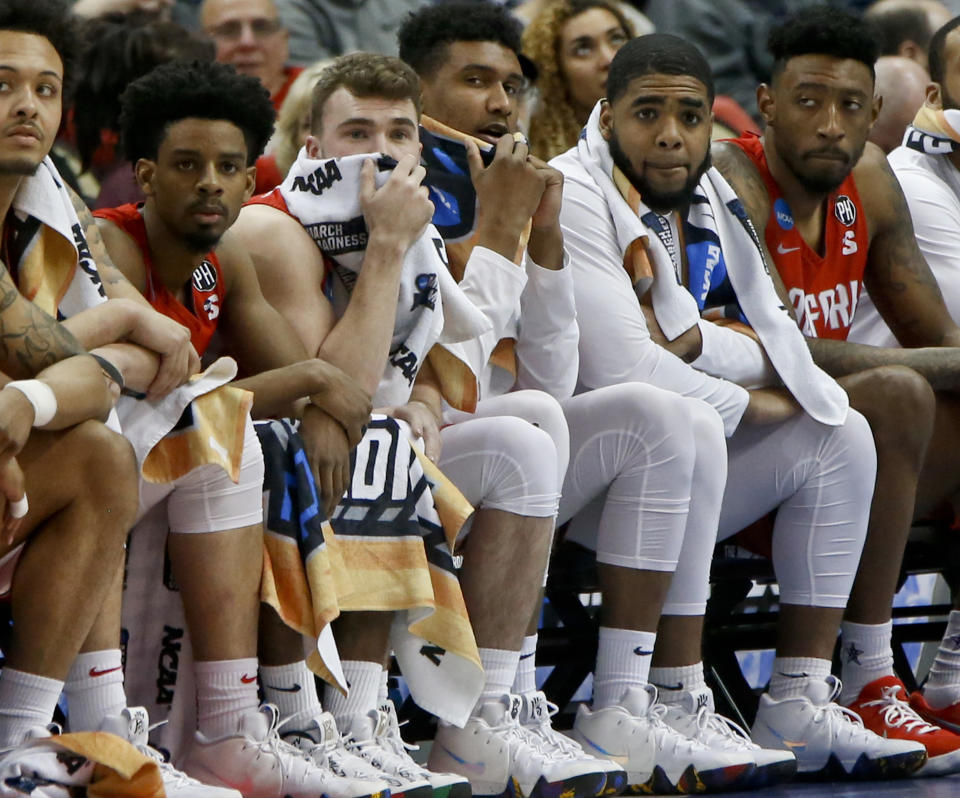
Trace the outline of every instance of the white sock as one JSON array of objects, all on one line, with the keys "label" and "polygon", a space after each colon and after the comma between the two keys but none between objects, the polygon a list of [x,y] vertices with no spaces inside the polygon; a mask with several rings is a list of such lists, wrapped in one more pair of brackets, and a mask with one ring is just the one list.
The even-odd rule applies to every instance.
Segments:
[{"label": "white sock", "polygon": [[692,665],[669,667],[650,667],[649,682],[658,688],[658,699],[662,704],[678,703],[685,692],[697,692],[707,688],[705,680],[702,661]]},{"label": "white sock", "polygon": [[303,659],[295,663],[279,666],[260,666],[260,679],[265,701],[278,707],[282,723],[280,728],[281,732],[303,729],[310,720],[317,718],[323,712],[317,692],[315,678]]},{"label": "white sock", "polygon": [[12,669],[7,665],[0,673],[0,748],[10,748],[20,745],[32,729],[46,726],[51,723],[55,709],[64,685],[61,681]]},{"label": "white sock", "polygon": [[536,669],[535,656],[538,639],[538,634],[524,636],[517,669],[512,688],[512,692],[516,694],[528,694],[536,691]]},{"label": "white sock", "polygon": [[381,679],[378,687],[377,702],[378,706],[382,706],[385,702],[389,700],[389,672],[387,669],[383,669],[381,673]]},{"label": "white sock", "polygon": [[593,699],[593,709],[600,709],[619,703],[628,687],[646,685],[649,680],[650,664],[657,633],[612,628],[601,626],[599,630],[598,650],[594,680]]},{"label": "white sock", "polygon": [[99,730],[105,718],[120,714],[127,705],[125,693],[121,653],[119,649],[80,653],[74,661],[65,684],[68,727],[70,731],[94,731]]},{"label": "white sock", "polygon": [[477,702],[475,711],[479,711],[480,707],[486,702],[499,700],[504,694],[510,693],[516,675],[520,652],[502,649],[480,648],[478,650],[486,678],[483,690]]},{"label": "white sock", "polygon": [[379,662],[357,661],[346,660],[341,662],[348,687],[348,693],[345,697],[335,688],[328,686],[325,693],[325,706],[333,714],[339,728],[343,729],[347,728],[349,720],[358,715],[362,715],[377,707],[377,698],[382,677],[383,668]]},{"label": "white sock", "polygon": [[772,673],[768,691],[771,698],[777,700],[802,696],[811,682],[825,680],[830,673],[831,661],[826,659],[803,657],[775,657],[773,664]]},{"label": "white sock", "polygon": [[892,620],[882,624],[861,624],[845,621],[841,622],[841,677],[843,686],[838,700],[841,705],[848,706],[858,699],[861,691],[868,683],[885,676],[893,675],[893,655],[891,647]]},{"label": "white sock", "polygon": [[923,694],[926,701],[933,709],[942,709],[960,700],[960,611],[954,610],[950,612],[946,630],[938,648],[936,656],[923,689]]},{"label": "white sock", "polygon": [[236,734],[240,717],[252,711],[256,711],[259,705],[257,681],[258,661],[256,657],[217,661],[199,661],[194,663],[197,699],[197,718],[198,730],[206,737],[214,739]]}]

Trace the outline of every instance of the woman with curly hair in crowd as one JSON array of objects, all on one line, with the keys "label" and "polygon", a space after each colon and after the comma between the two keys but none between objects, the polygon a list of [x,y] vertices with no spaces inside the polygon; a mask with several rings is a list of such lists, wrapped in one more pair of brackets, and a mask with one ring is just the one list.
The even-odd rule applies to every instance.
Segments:
[{"label": "woman with curly hair in crowd", "polygon": [[523,35],[523,50],[539,68],[538,90],[540,96],[531,120],[530,137],[532,153],[547,161],[575,145],[579,134],[597,100],[605,95],[605,84],[610,62],[618,49],[635,35],[633,26],[616,3],[605,0],[557,0],[545,6],[530,23]]}]

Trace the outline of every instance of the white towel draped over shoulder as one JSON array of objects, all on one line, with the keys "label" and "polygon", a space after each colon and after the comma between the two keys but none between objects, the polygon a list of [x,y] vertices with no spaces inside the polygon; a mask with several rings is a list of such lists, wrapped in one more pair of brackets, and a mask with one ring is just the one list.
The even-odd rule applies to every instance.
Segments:
[{"label": "white towel draped over shoulder", "polygon": [[[777,294],[754,229],[741,202],[716,168],[710,168],[700,180],[686,222],[715,233],[730,282],[745,316],[759,338],[766,354],[783,383],[808,414],[821,423],[834,426],[844,423],[849,405],[846,393],[832,378],[815,365],[803,337],[790,313]],[[660,238],[650,230],[641,218],[651,211],[643,205],[637,211],[630,207],[613,180],[614,166],[609,147],[599,130],[600,103],[594,109],[578,144],[579,159],[607,200],[620,248],[624,253],[636,239],[645,239],[654,274],[651,292],[656,319],[667,339],[671,341],[700,322],[699,308],[693,295],[678,282],[671,257]]]},{"label": "white towel draped over shoulder", "polygon": [[[403,404],[408,400],[413,381],[430,349],[435,343],[454,344],[474,339],[491,329],[491,323],[467,298],[447,269],[443,241],[433,225],[428,225],[425,232],[408,250],[402,270],[394,331],[388,363],[374,399],[376,406]],[[378,188],[388,180],[395,161],[380,155],[358,155],[335,159],[311,159],[303,148],[280,187],[280,193],[290,211],[303,225],[318,247],[333,265],[327,284],[328,295],[338,315],[344,312],[363,260],[368,234],[360,202],[361,170],[365,160],[374,159],[377,165],[376,184]]]},{"label": "white towel draped over shoulder", "polygon": [[[52,315],[68,317],[80,311],[106,301],[104,290],[70,195],[53,162],[47,156],[33,174],[23,179],[13,200],[12,210],[21,220],[31,217],[39,221],[47,229],[38,231],[21,258],[19,279],[21,292]],[[56,234],[73,253],[67,257],[61,257],[58,246],[51,251],[52,241],[43,237],[46,231]],[[30,257],[33,247],[41,248],[45,246],[43,257],[35,261]]]}]

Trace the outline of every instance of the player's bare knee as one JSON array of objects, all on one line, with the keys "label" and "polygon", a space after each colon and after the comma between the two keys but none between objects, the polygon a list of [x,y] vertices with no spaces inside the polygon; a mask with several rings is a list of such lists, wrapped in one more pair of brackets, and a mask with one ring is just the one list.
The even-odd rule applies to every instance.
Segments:
[{"label": "player's bare knee", "polygon": [[117,526],[129,527],[134,521],[138,505],[138,470],[132,447],[124,437],[96,421],[87,421],[70,430],[71,442],[78,452],[82,465],[76,472],[81,483],[80,496],[88,498],[123,523]]},{"label": "player's bare knee", "polygon": [[875,368],[855,376],[857,380],[855,387],[850,393],[851,404],[865,416],[870,424],[878,450],[882,452],[890,448],[902,455],[912,453],[916,455],[917,463],[921,461],[932,433],[936,402],[935,393],[925,378],[908,367],[892,365]]}]

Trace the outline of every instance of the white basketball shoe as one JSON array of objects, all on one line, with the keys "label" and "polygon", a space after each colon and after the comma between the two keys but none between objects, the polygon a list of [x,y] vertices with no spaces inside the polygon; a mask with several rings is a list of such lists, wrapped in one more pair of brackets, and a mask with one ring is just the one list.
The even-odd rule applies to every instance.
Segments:
[{"label": "white basketball shoe", "polygon": [[916,741],[884,738],[865,728],[861,720],[854,712],[835,703],[841,688],[840,680],[831,675],[824,680],[811,681],[803,695],[777,701],[763,694],[751,734],[753,741],[766,748],[776,748],[792,751],[798,760],[798,775],[814,778],[857,780],[896,778],[909,775],[924,765],[927,755],[924,745]]},{"label": "white basketball shoe", "polygon": [[626,787],[626,773],[620,766],[609,760],[595,757],[585,752],[581,745],[573,739],[555,730],[552,725],[551,719],[560,709],[548,700],[542,690],[521,694],[522,704],[520,718],[520,725],[538,740],[539,746],[545,753],[557,760],[569,760],[580,762],[587,772],[594,772],[603,775],[603,779],[597,779],[598,790],[596,796],[608,796],[619,795]]},{"label": "white basketball shoe", "polygon": [[651,685],[629,687],[619,704],[593,711],[581,704],[574,724],[573,735],[587,751],[609,759],[623,767],[627,773],[627,790],[631,792],[676,793],[695,793],[727,789],[748,782],[755,769],[754,757],[743,751],[714,749],[676,730],[664,722],[667,707],[656,702],[657,690]]},{"label": "white basketball shoe", "polygon": [[441,724],[431,750],[429,765],[431,769],[457,773],[468,778],[475,796],[490,796],[506,794],[510,798],[550,798],[557,795],[566,798],[595,798],[606,779],[593,763],[587,764],[572,758],[560,758],[544,748],[539,738],[519,725],[522,702],[520,695],[504,694],[500,699],[483,703],[478,714],[470,718],[463,729]]},{"label": "white basketball shoe", "polygon": [[149,727],[149,718],[146,709],[142,707],[128,707],[117,715],[106,717],[101,724],[100,730],[113,734],[127,741],[145,755],[155,760],[158,765],[167,798],[241,798],[240,793],[235,789],[204,784],[173,767],[160,752],[150,746],[148,741]]},{"label": "white basketball shoe", "polygon": [[341,778],[329,770],[319,768],[297,748],[282,740],[278,734],[278,710],[274,705],[264,704],[260,709],[244,715],[239,722],[237,734],[211,739],[197,732],[183,762],[183,771],[203,782],[236,789],[246,798],[316,798],[324,794],[331,795],[334,786],[343,784]]},{"label": "white basketball shoe", "polygon": [[666,711],[663,717],[664,722],[685,735],[701,742],[711,749],[745,753],[752,757],[755,764],[755,771],[746,781],[737,786],[741,789],[753,789],[773,785],[793,778],[797,770],[797,761],[792,752],[779,749],[762,748],[751,740],[746,731],[731,720],[715,712],[713,692],[708,687],[701,690],[682,692],[679,702],[664,704]]}]

